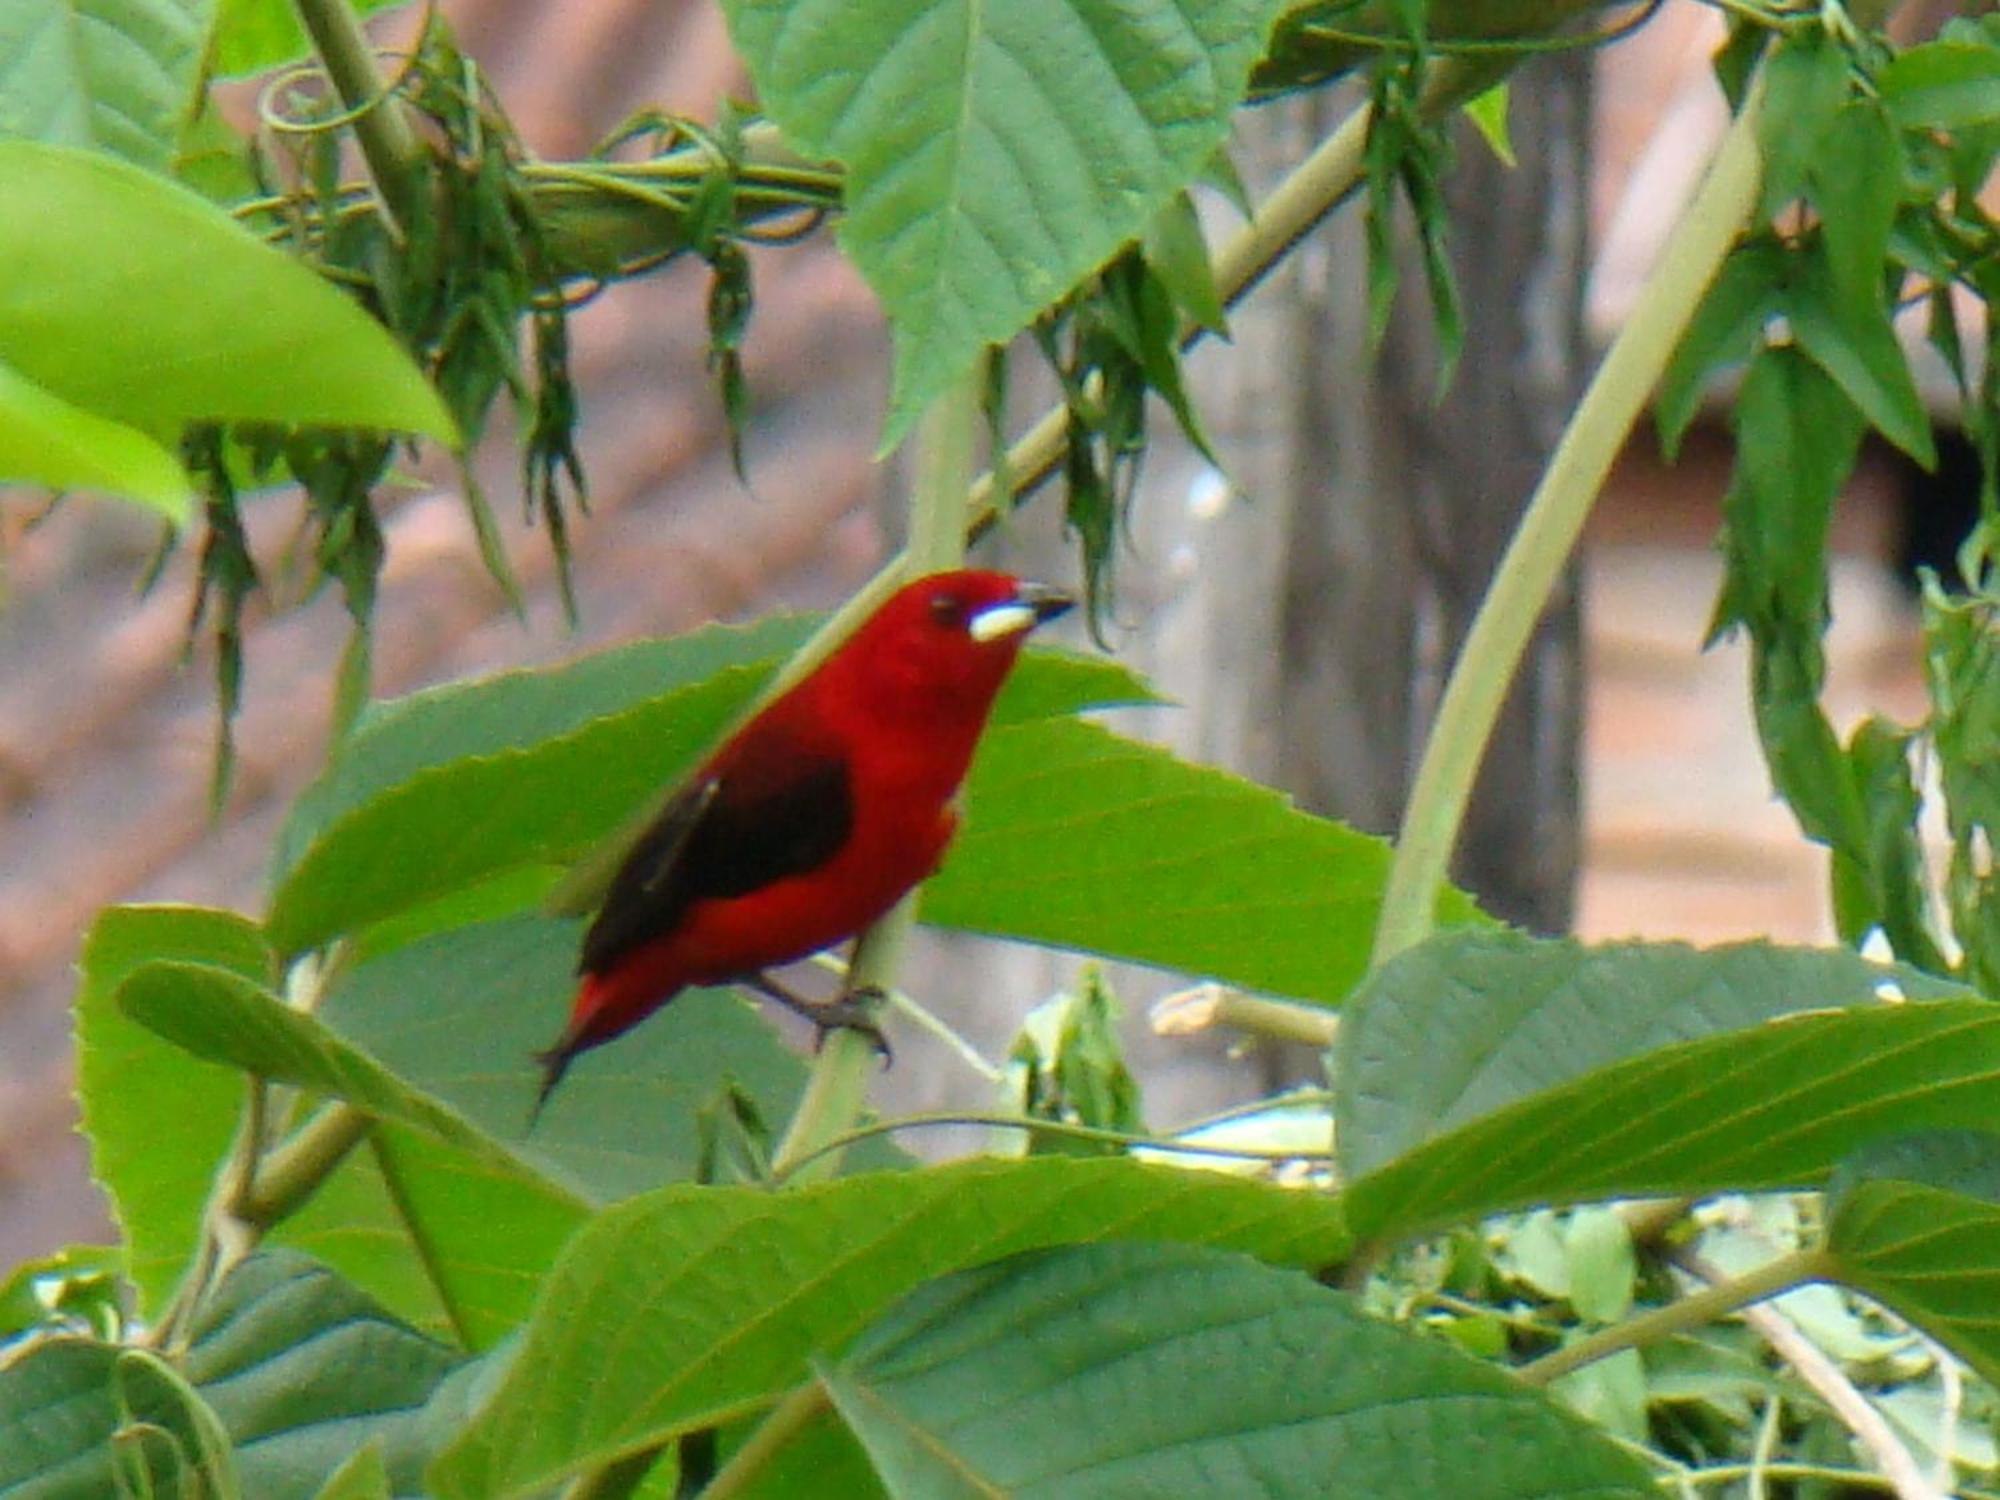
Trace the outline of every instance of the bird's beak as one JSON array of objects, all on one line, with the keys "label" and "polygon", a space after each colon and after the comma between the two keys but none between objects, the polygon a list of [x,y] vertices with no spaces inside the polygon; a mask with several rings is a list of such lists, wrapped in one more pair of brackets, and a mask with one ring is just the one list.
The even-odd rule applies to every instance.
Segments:
[{"label": "bird's beak", "polygon": [[1026,631],[1041,623],[1058,617],[1073,607],[1075,600],[1068,593],[1039,584],[1023,583],[1017,587],[1014,598],[984,608],[973,615],[967,625],[968,633],[977,642],[988,643]]}]

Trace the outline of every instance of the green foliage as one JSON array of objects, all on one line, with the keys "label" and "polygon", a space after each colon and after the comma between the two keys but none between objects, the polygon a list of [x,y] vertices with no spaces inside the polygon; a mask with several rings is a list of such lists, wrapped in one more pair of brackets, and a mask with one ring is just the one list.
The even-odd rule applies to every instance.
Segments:
[{"label": "green foliage", "polygon": [[[1028,1249],[1117,1238],[1155,1239],[1242,1249],[1278,1264],[1313,1265],[1339,1253],[1344,1239],[1338,1207],[1314,1196],[1211,1175],[1112,1161],[1041,1158],[961,1163],[917,1173],[872,1175],[781,1193],[752,1189],[665,1189],[608,1210],[572,1240],[546,1286],[519,1357],[494,1402],[431,1473],[443,1500],[489,1500],[528,1493],[582,1468],[764,1406],[806,1375],[808,1351],[838,1349],[900,1296],[936,1276]],[[586,1408],[566,1398],[575,1381],[590,1381],[596,1395]],[[652,1336],[634,1336],[646,1327],[650,1308],[669,1318]]]},{"label": "green foliage", "polygon": [[[931,1282],[893,1307],[818,1377],[895,1497],[1252,1493],[1278,1497],[1361,1497],[1425,1493],[1477,1500],[1568,1494],[1637,1497],[1654,1493],[1648,1471],[1604,1437],[1489,1366],[1365,1316],[1343,1295],[1239,1255],[1188,1246],[1111,1244],[1027,1254]],[[1119,1413],[1118,1422],[1074,1420],[1077,1412]]]},{"label": "green foliage", "polygon": [[1101,0],[1023,0],[998,8],[957,0],[839,0],[831,7],[788,0],[726,0],[724,11],[764,107],[799,148],[838,160],[848,171],[840,241],[889,311],[897,355],[885,444],[900,440],[922,407],[969,370],[984,347],[1005,341],[1138,234],[1217,149],[1277,8],[1270,0],[1148,0],[1137,6]]},{"label": "green foliage", "polygon": [[[844,1048],[808,1067],[742,996],[695,990],[580,1064],[538,1121],[533,1059],[567,1014],[579,926],[632,825],[747,707],[814,622],[782,617],[368,705],[367,633],[382,545],[374,494],[400,432],[476,436],[503,395],[522,417],[525,492],[556,540],[581,489],[563,318],[571,289],[695,254],[711,265],[710,350],[734,436],[749,402],[736,359],[751,308],[745,244],[845,205],[844,240],[889,305],[899,357],[889,433],[992,344],[1034,326],[1064,385],[1071,515],[1101,604],[1153,391],[1201,444],[1178,357],[1225,309],[1193,199],[1252,70],[1267,93],[1370,62],[1371,296],[1386,312],[1394,211],[1412,208],[1448,363],[1459,336],[1446,263],[1441,120],[1588,6],[1508,0],[1291,6],[1265,58],[1266,0],[1163,3],[729,0],[728,16],[775,121],[639,115],[588,162],[530,161],[476,70],[434,29],[388,103],[356,118],[297,80],[271,94],[290,157],[248,159],[203,100],[172,24],[109,72],[80,50],[52,72],[0,56],[0,131],[51,88],[75,121],[129,105],[128,155],[236,200],[250,234],[138,166],[38,142],[0,141],[0,284],[0,466],[51,482],[108,485],[170,510],[201,482],[205,585],[233,707],[238,619],[265,566],[246,544],[240,493],[282,475],[304,485],[310,575],[341,587],[356,628],[337,694],[343,740],[280,834],[265,921],[188,907],[113,909],[86,939],[76,1014],[83,1123],[124,1243],[29,1264],[0,1287],[0,1492],[379,1498],[693,1492],[718,1468],[737,1495],[1190,1492],[1636,1495],[1659,1487],[1614,1440],[1645,1445],[1687,1490],[1723,1485],[1738,1454],[1815,1495],[1856,1477],[1844,1427],[1745,1327],[1697,1328],[1683,1274],[1789,1287],[1780,1307],[1889,1419],[1969,1470],[1994,1411],[1994,1171],[2000,931],[1990,845],[2000,812],[2000,657],[1987,577],[2000,505],[1925,606],[1928,719],[1834,733],[1820,706],[1829,518],[1868,429],[1927,462],[1931,423],[1890,318],[1920,301],[1988,464],[2000,459],[1995,348],[1967,348],[1952,296],[2000,292],[2000,236],[1976,200],[2000,148],[1992,19],[1899,53],[1845,11],[1740,20],[1723,69],[1760,128],[1762,202],[1687,330],[1658,406],[1671,445],[1719,367],[1742,371],[1718,628],[1749,631],[1757,721],[1780,791],[1833,854],[1834,911],[1849,940],[1879,928],[1907,968],[1836,950],[1554,943],[1490,930],[1455,892],[1420,927],[1459,925],[1368,973],[1388,851],[1255,786],[1070,716],[1158,700],[1116,665],[1031,652],[1004,695],[965,789],[965,830],[921,906],[931,923],[1132,960],[1344,1011],[1327,1090],[1256,1100],[1129,1155],[1016,1129],[1022,1153],[920,1169],[878,1140],[836,1139],[855,1175],[808,1188]],[[1009,1079],[1016,1116],[1143,1133],[1108,991],[1091,975],[1028,1017]],[[227,0],[202,45],[227,70],[296,51],[289,3]],[[1969,1361],[1961,1377],[1827,1280],[1860,1289]],[[345,180],[356,135],[379,171],[394,113],[418,144],[377,186]],[[1187,1143],[1247,1153],[1235,1175],[1167,1165]],[[1934,794],[1952,849],[1933,877],[1917,829]],[[471,512],[501,582],[510,574],[477,496]],[[1640,1208],[1601,1201],[1657,1192],[1708,1202]],[[1261,999],[1299,1030],[1331,1017]]]},{"label": "green foliage", "polygon": [[438,1438],[425,1407],[463,1357],[397,1322],[337,1278],[296,1255],[268,1252],[251,1257],[224,1279],[175,1365],[142,1351],[71,1338],[43,1342],[0,1368],[0,1491],[48,1500],[95,1500],[148,1484],[162,1492],[254,1496],[259,1500],[311,1500],[332,1468],[357,1448],[374,1444],[394,1496],[418,1496],[419,1475]]}]

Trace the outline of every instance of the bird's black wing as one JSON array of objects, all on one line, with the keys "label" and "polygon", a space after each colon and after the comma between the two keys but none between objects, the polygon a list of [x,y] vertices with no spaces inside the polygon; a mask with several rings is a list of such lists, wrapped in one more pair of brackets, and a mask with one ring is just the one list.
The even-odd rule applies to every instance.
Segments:
[{"label": "bird's black wing", "polygon": [[633,948],[671,933],[695,901],[746,895],[780,879],[812,870],[832,857],[850,836],[854,813],[848,766],[836,756],[804,757],[784,747],[693,781],[667,805],[638,841],[617,874],[582,946],[579,971],[600,974]]}]

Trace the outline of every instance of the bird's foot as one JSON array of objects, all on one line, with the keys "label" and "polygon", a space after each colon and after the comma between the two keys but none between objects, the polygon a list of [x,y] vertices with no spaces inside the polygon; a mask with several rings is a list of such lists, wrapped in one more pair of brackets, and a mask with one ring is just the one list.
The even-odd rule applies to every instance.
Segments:
[{"label": "bird's foot", "polygon": [[886,1069],[893,1060],[892,1050],[875,1017],[875,1006],[887,999],[886,992],[877,986],[869,985],[847,991],[832,1001],[822,1002],[807,1001],[761,973],[745,977],[745,983],[811,1022],[816,1028],[815,1053],[823,1048],[827,1035],[836,1030],[850,1030],[866,1037]]},{"label": "bird's foot", "polygon": [[886,1069],[893,1063],[893,1052],[887,1039],[876,1020],[876,1007],[886,1000],[886,992],[877,986],[868,985],[844,993],[834,1000],[811,1007],[807,1014],[818,1029],[815,1052],[823,1048],[827,1035],[833,1030],[850,1030],[866,1038]]}]

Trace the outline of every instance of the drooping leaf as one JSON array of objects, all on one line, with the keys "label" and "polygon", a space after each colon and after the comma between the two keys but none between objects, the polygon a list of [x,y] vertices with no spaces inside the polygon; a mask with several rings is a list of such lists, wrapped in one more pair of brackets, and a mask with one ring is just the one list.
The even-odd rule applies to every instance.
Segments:
[{"label": "drooping leaf", "polygon": [[[1084,722],[1052,719],[989,732],[967,780],[965,822],[940,873],[923,889],[922,921],[1184,970],[1243,986],[1337,1004],[1362,976],[1389,855],[1384,841],[1299,811],[1279,793]],[[1452,890],[1439,903],[1440,920],[1460,924],[1477,916],[1469,900]]]},{"label": "drooping leaf", "polygon": [[2000,1285],[2000,1138],[1982,1129],[1892,1136],[1863,1148],[1841,1166],[1829,1191],[1828,1248],[1837,1259],[1840,1278],[1887,1305],[1948,1346],[1990,1380],[2000,1375],[2000,1321],[1992,1312]]},{"label": "drooping leaf", "polygon": [[1699,410],[1711,377],[1719,370],[1747,361],[1762,344],[1764,326],[1776,312],[1787,269],[1782,249],[1768,240],[1753,240],[1735,250],[1723,264],[1686,331],[1663,378],[1655,403],[1655,417],[1663,448],[1671,459],[1678,451],[1680,441]]},{"label": "drooping leaf", "polygon": [[1811,168],[1826,139],[1829,128],[1849,95],[1847,51],[1821,28],[1804,28],[1785,39],[1766,59],[1767,99],[1758,117],[1759,141],[1763,157],[1763,182],[1759,219],[1768,219],[1803,192]]},{"label": "drooping leaf", "polygon": [[[424,1420],[424,1406],[464,1357],[402,1325],[323,1268],[295,1254],[263,1251],[234,1268],[198,1319],[182,1367],[187,1389],[152,1356],[81,1340],[51,1341],[0,1368],[0,1492],[43,1500],[96,1500],[121,1491],[112,1466],[118,1448],[167,1494],[200,1463],[201,1437],[190,1399],[219,1420],[235,1449],[230,1461],[243,1495],[263,1500],[310,1500],[356,1448],[379,1443],[394,1496],[414,1497],[436,1433]],[[113,1442],[122,1425],[121,1400],[136,1423],[156,1429],[149,1439],[132,1432]]]},{"label": "drooping leaf", "polygon": [[[1323,1198],[1227,1177],[1117,1161],[1048,1157],[1005,1162],[973,1161],[916,1173],[867,1175],[784,1193],[745,1189],[667,1189],[612,1208],[578,1234],[549,1280],[514,1371],[495,1400],[431,1472],[431,1484],[447,1500],[495,1500],[531,1493],[569,1473],[765,1405],[804,1377],[811,1356],[833,1354],[896,1298],[932,1277],[1021,1250],[1114,1237],[1177,1240],[1247,1250],[1279,1263],[1309,1265],[1337,1259],[1346,1245],[1338,1208]],[[565,1393],[574,1381],[589,1381],[593,1400],[579,1404]]]},{"label": "drooping leaf", "polygon": [[1074,1495],[1236,1495],[1363,1500],[1389,1495],[1450,1495],[1456,1500],[1522,1500],[1559,1495],[1643,1497],[1656,1492],[1647,1470],[1594,1429],[1490,1365],[1361,1313],[1350,1297],[1238,1254],[1187,1245],[1105,1244],[1028,1253],[930,1282],[896,1303],[820,1378],[896,1498],[958,1500],[1004,1495],[1035,1500]]},{"label": "drooping leaf", "polygon": [[9,0],[0,22],[0,136],[106,152],[151,170],[164,171],[195,101],[203,48],[217,0]]},{"label": "drooping leaf", "polygon": [[142,431],[94,415],[59,399],[0,361],[0,483],[18,482],[61,490],[79,489],[113,494],[152,508],[178,526],[186,521],[194,493],[188,475],[174,456]]},{"label": "drooping leaf", "polygon": [[[1896,336],[1885,301],[1878,295],[1868,301],[1855,296],[1838,279],[1822,254],[1808,254],[1786,304],[1797,345],[1828,374],[1875,428],[1927,470],[1937,463],[1929,418],[1900,340]],[[1867,245],[1841,245],[1849,257],[1867,253]],[[1864,226],[1848,226],[1857,235],[1871,232]]]},{"label": "drooping leaf", "polygon": [[1192,181],[1220,143],[1276,8],[1269,0],[1020,0],[998,6],[951,0],[730,0],[723,8],[764,107],[796,146],[847,167],[841,240],[889,311],[897,349],[887,441],[899,439],[919,411],[992,343],[1003,342],[1136,235],[1174,193]]},{"label": "drooping leaf", "polygon": [[1821,149],[1810,168],[1811,196],[1820,214],[1833,288],[1841,302],[1866,309],[1883,306],[1884,262],[1902,188],[1905,162],[1896,130],[1878,102],[1858,99],[1845,107],[1830,122]]},{"label": "drooping leaf", "polygon": [[293,258],[265,245],[219,209],[183,187],[104,154],[0,138],[0,340],[0,359],[60,399],[98,415],[160,434],[199,419],[349,426],[417,433],[456,443],[454,424],[422,375],[385,329],[346,296]]}]

